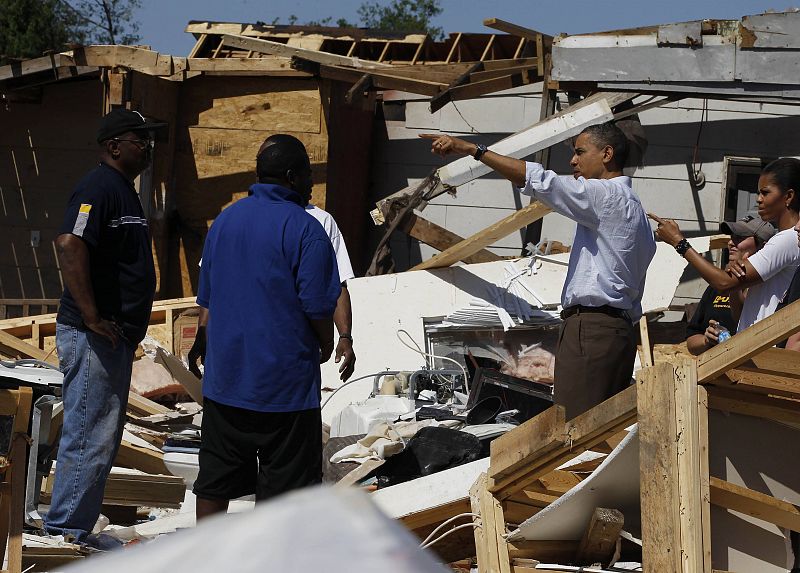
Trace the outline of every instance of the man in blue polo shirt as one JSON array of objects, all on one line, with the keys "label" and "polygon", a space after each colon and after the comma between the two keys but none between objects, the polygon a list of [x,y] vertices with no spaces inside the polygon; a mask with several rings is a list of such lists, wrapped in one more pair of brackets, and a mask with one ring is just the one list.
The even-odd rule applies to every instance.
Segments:
[{"label": "man in blue polo shirt", "polygon": [[333,316],[341,289],[333,247],[320,224],[304,212],[312,187],[310,161],[303,147],[291,141],[265,147],[257,158],[258,183],[251,187],[252,195],[226,208],[211,226],[204,247],[197,302],[208,310],[207,341],[203,386],[204,404],[199,474],[194,486],[198,519],[227,510],[229,500],[254,493],[261,500],[321,481],[320,363],[327,361],[334,347]]}]

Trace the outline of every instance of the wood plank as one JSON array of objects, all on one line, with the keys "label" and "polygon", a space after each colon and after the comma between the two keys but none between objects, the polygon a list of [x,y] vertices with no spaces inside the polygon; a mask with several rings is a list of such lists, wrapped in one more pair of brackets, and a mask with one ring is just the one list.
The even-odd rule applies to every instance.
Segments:
[{"label": "wood plank", "polygon": [[500,77],[478,81],[474,81],[464,85],[451,88],[449,91],[449,97],[450,101],[459,101],[473,99],[485,95],[526,85],[534,81],[529,76],[528,71],[504,75]]},{"label": "wood plank", "polygon": [[712,566],[711,539],[710,481],[709,440],[708,401],[707,389],[703,386],[698,386],[697,391],[699,439],[700,473],[701,514],[703,557],[703,572],[709,572]]},{"label": "wood plank", "polygon": [[266,54],[276,55],[290,58],[296,57],[323,64],[349,66],[353,68],[375,69],[382,68],[390,69],[392,65],[388,64],[339,55],[315,50],[310,50],[267,40],[226,34],[221,38],[224,45]]},{"label": "wood plank", "polygon": [[[423,243],[441,251],[445,250],[463,241],[462,237],[424,218],[416,213],[409,213],[397,228]],[[464,259],[467,264],[501,260],[501,257],[487,250],[483,249]]]},{"label": "wood plank", "polygon": [[792,504],[754,490],[722,480],[712,476],[710,482],[711,503],[721,507],[739,512],[793,531],[800,531],[800,509]]},{"label": "wood plank", "polygon": [[773,373],[785,374],[791,376],[800,376],[800,361],[797,360],[797,352],[785,349],[770,347],[755,355],[751,359],[752,367],[747,362],[742,365],[743,369],[749,368],[754,368],[760,371],[769,371]]},{"label": "wood plank", "polygon": [[563,441],[563,429],[565,422],[565,411],[563,407],[555,405],[492,441],[490,445],[490,454],[491,460],[488,475],[496,479],[509,475],[513,472],[529,464],[542,455],[556,449]]},{"label": "wood plank", "polygon": [[674,376],[678,479],[681,552],[683,571],[701,573],[704,567],[701,484],[702,480],[700,469],[700,434],[698,411],[698,393],[697,375],[694,361],[683,358],[678,363]]},{"label": "wood plank", "polygon": [[797,400],[739,391],[733,387],[708,386],[709,406],[714,409],[729,412],[781,422],[800,424],[800,401]]},{"label": "wood plank", "polygon": [[575,563],[579,565],[590,565],[599,561],[603,566],[611,563],[619,537],[624,525],[624,517],[620,510],[604,508],[595,508],[576,554]]},{"label": "wood plank", "polygon": [[439,524],[450,518],[462,513],[466,513],[471,511],[470,503],[468,498],[455,500],[451,502],[402,517],[398,520],[411,531],[435,524]]},{"label": "wood plank", "polygon": [[[183,478],[170,475],[159,475],[122,473],[117,470],[112,470],[105,485],[103,505],[160,507],[179,508],[185,496],[186,487]],[[42,482],[42,490],[41,503],[48,503],[51,498],[55,472],[53,472]]]},{"label": "wood plank", "polygon": [[459,76],[449,83],[448,87],[431,98],[430,105],[430,112],[434,113],[439,110],[451,101],[452,89],[458,86],[460,86],[471,81],[471,73],[476,72],[483,69],[483,62],[477,62],[472,65]]},{"label": "wood plank", "polygon": [[[448,86],[444,83],[394,75],[390,73],[371,70],[372,80],[374,88],[404,91],[425,95],[435,95]],[[319,75],[323,78],[352,83],[356,83],[363,75],[363,71],[346,67],[330,65],[320,65]]]},{"label": "wood plank", "polygon": [[169,471],[166,467],[163,460],[163,452],[153,450],[135,445],[125,440],[122,440],[119,451],[115,459],[114,464],[120,466],[135,469],[152,474],[171,475]]},{"label": "wood plank", "polygon": [[291,68],[291,59],[279,57],[265,57],[263,58],[225,58],[221,59],[205,58],[188,58],[186,62],[187,71],[214,72],[228,71],[241,72],[261,72],[284,75],[311,76],[311,74]]},{"label": "wood plank", "polygon": [[521,26],[496,18],[488,18],[483,21],[483,25],[509,34],[535,41],[539,36],[543,39],[546,46],[549,47],[552,43],[553,37],[535,30]]},{"label": "wood plank", "polygon": [[471,256],[512,233],[540,219],[553,210],[538,201],[532,203],[516,212],[429,259],[415,266],[410,270],[420,270],[446,267]]},{"label": "wood plank", "polygon": [[533,62],[529,64],[491,70],[478,71],[470,74],[470,82],[479,82],[487,80],[499,78],[504,76],[518,74],[534,70],[537,66],[536,58],[532,58]]},{"label": "wood plank", "polygon": [[800,400],[800,375],[785,375],[778,372],[740,367],[728,371],[721,377],[711,383],[723,387],[728,386],[743,392],[783,396]]},{"label": "wood plank", "polygon": [[[489,564],[491,560],[489,551],[488,540],[493,536],[484,525],[483,520],[479,517],[474,517],[473,521],[481,527],[474,527],[474,535],[476,550],[476,557],[478,568],[478,573],[489,573]],[[482,516],[482,506],[481,493],[486,491],[485,487],[487,478],[486,474],[482,473],[470,489],[470,501],[472,513],[478,516]]]},{"label": "wood plank", "polygon": [[542,561],[568,562],[572,560],[579,546],[579,541],[565,540],[542,540],[540,541],[518,541],[508,544],[509,548],[509,553],[512,558],[530,558]]},{"label": "wood plank", "polygon": [[15,357],[28,358],[45,361],[53,365],[58,366],[58,359],[53,355],[6,332],[0,330],[0,351],[10,357]]},{"label": "wood plank", "polygon": [[649,332],[646,315],[643,315],[639,322],[641,343],[642,359],[642,367],[650,367],[654,365],[653,352],[652,347],[650,343]]},{"label": "wood plank", "polygon": [[510,558],[505,537],[506,532],[505,521],[502,506],[496,498],[487,490],[487,480],[481,480],[481,489],[480,493],[481,505],[481,518],[490,561],[488,571],[500,573],[510,573]]},{"label": "wood plank", "polygon": [[140,417],[144,417],[159,414],[163,414],[171,411],[170,409],[134,392],[129,391],[128,398],[128,404],[127,408],[128,412]]},{"label": "wood plank", "polygon": [[[490,482],[489,490],[502,500],[521,490],[542,476],[552,471],[567,461],[624,429],[636,420],[636,386],[631,386],[592,409],[563,424],[554,423],[541,429],[546,433],[545,438],[529,432],[534,425],[527,425],[529,421],[494,441],[491,447],[492,458],[489,470]],[[557,405],[539,416],[556,409],[550,416],[558,422],[559,415],[563,420],[563,411]],[[509,457],[501,454],[504,444],[516,449]],[[509,440],[498,443],[501,439],[514,435]]]},{"label": "wood plank", "polygon": [[668,363],[659,363],[652,367],[637,372],[637,404],[639,429],[642,532],[642,548],[644,571],[680,571],[680,539],[678,506],[677,451],[673,366]]},{"label": "wood plank", "polygon": [[795,301],[772,315],[739,333],[724,344],[720,344],[705,352],[698,357],[698,382],[702,383],[712,380],[727,370],[742,364],[752,357],[779,342],[800,331],[800,301]]}]

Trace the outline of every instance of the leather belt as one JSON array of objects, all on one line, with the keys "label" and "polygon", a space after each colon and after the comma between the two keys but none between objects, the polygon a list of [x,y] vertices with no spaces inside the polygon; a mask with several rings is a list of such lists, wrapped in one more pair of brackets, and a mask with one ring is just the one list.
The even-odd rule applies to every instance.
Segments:
[{"label": "leather belt", "polygon": [[627,311],[606,305],[596,307],[592,307],[580,305],[576,305],[563,309],[560,314],[562,320],[565,320],[571,316],[583,313],[600,313],[617,318],[621,318],[631,323],[630,315]]}]

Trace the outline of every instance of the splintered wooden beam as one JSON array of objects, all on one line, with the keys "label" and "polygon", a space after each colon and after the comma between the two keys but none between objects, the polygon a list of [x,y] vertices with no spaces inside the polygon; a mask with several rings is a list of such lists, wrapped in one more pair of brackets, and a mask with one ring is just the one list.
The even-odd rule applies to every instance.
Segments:
[{"label": "splintered wooden beam", "polygon": [[[410,236],[440,251],[444,251],[464,241],[462,237],[426,219],[415,213],[409,213],[398,226],[398,230],[405,232]],[[482,249],[462,260],[466,263],[480,263],[501,260],[501,257],[485,249]]]},{"label": "splintered wooden beam", "polygon": [[705,352],[698,357],[698,382],[703,383],[711,381],[729,369],[737,367],[764,350],[800,331],[800,301],[795,301],[767,318],[758,322],[739,333],[724,343],[720,344]]},{"label": "splintered wooden beam", "polygon": [[586,531],[582,539],[575,557],[575,563],[579,565],[587,565],[599,562],[604,565],[610,564],[616,549],[616,545],[624,525],[624,517],[620,510],[604,508],[595,508]]},{"label": "splintered wooden beam", "polygon": [[388,64],[330,53],[291,46],[282,43],[261,39],[236,35],[225,34],[222,38],[222,43],[227,46],[234,47],[260,53],[276,55],[286,57],[296,57],[322,64],[348,66],[352,68],[378,69],[378,68],[391,69],[392,65]]},{"label": "splintered wooden beam", "polygon": [[636,421],[636,386],[631,386],[592,409],[565,423],[564,408],[556,405],[493,441],[491,445],[491,463],[488,473],[490,479],[489,490],[499,499],[503,500],[524,489],[529,485],[571,459],[617,433]]},{"label": "splintered wooden beam", "polygon": [[793,531],[800,531],[800,509],[791,503],[777,499],[769,495],[738,485],[731,483],[715,477],[710,477],[710,487],[711,503],[720,507],[736,511]]},{"label": "splintered wooden beam", "polygon": [[415,266],[410,270],[421,270],[446,267],[472,256],[503,238],[520,229],[540,219],[552,211],[549,207],[537,201],[523,208],[431,258]]}]

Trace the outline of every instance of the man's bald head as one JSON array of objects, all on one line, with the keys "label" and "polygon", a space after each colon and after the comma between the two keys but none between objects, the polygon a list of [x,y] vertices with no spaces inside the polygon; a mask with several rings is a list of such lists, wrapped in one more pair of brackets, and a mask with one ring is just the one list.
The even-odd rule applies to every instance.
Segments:
[{"label": "man's bald head", "polygon": [[310,161],[305,147],[300,140],[290,135],[284,134],[276,134],[267,138],[260,147],[256,161],[256,170],[259,183],[277,184],[296,190],[307,204],[311,194],[311,170]]}]

